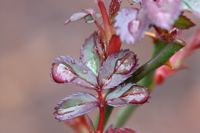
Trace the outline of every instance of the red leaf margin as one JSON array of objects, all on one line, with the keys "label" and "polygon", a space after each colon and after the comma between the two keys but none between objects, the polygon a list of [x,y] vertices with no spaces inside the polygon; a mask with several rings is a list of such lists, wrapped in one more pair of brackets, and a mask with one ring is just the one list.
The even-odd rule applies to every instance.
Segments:
[{"label": "red leaf margin", "polygon": [[[77,92],[63,99],[57,105],[54,109],[57,110],[54,113],[56,117],[54,117],[60,121],[66,120],[68,119],[75,118],[75,117],[83,115],[95,109],[99,104],[99,100],[93,95],[89,93],[85,92]],[[77,102],[73,106],[72,102]],[[69,105],[64,105],[67,104]]]},{"label": "red leaf margin", "polygon": [[106,133],[139,133],[134,130],[129,128],[114,128],[113,130],[113,127],[114,123],[110,125],[105,132]]}]

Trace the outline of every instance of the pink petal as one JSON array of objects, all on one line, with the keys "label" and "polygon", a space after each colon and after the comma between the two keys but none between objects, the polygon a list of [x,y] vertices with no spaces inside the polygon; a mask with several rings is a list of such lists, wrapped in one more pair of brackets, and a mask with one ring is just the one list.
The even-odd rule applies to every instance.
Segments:
[{"label": "pink petal", "polygon": [[129,44],[130,43],[134,44],[136,42],[140,40],[144,35],[145,30],[149,27],[150,22],[147,16],[146,12],[143,8],[139,10],[136,8],[124,8],[119,12],[115,19],[116,21],[117,22],[113,25],[116,27],[117,27],[116,34],[120,36],[121,41],[124,42],[124,41]]},{"label": "pink petal", "polygon": [[[124,41],[129,44],[130,43],[135,43],[135,39],[129,30],[132,24],[132,27],[134,23],[137,23],[137,20],[136,20],[138,13],[138,9],[134,8],[125,8],[123,9],[119,12],[118,13],[118,14],[115,19],[116,21],[117,22],[113,25],[118,28],[117,29],[116,34],[120,36],[121,41],[124,42]],[[131,31],[137,31],[137,28],[139,27],[134,28],[136,29],[132,28]]]},{"label": "pink petal", "polygon": [[156,2],[155,2],[152,0],[145,0],[144,2],[145,8],[148,13],[149,19],[151,19],[152,23],[161,28],[169,30],[174,23],[176,19],[178,19],[179,16],[182,10],[182,1],[180,0],[159,0]]}]

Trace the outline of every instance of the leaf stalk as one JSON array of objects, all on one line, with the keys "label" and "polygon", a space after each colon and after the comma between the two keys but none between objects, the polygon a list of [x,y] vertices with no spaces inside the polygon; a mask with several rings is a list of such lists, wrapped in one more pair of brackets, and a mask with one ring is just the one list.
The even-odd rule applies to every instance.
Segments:
[{"label": "leaf stalk", "polygon": [[[153,58],[143,65],[135,72],[133,74],[130,78],[125,81],[127,83],[136,83],[151,73],[156,69],[163,65],[164,64],[178,51],[185,46],[186,46],[186,44],[183,40],[179,39],[174,39],[169,43],[153,57]],[[126,118],[124,120],[120,119],[117,120],[114,126],[115,127],[120,127],[124,124],[126,120],[130,115],[133,110],[135,110],[138,105],[132,105],[125,107],[125,113],[123,110],[119,112],[123,112],[119,114],[118,115],[118,119],[119,117],[121,118],[126,116]],[[107,106],[106,105],[105,110],[107,116],[105,117],[108,119],[113,109],[113,107],[109,107],[108,109],[110,110],[106,110],[107,108]],[[107,121],[106,122],[105,120],[104,125],[106,125]],[[128,112],[126,111],[131,110]],[[120,121],[122,122],[119,122]]]}]

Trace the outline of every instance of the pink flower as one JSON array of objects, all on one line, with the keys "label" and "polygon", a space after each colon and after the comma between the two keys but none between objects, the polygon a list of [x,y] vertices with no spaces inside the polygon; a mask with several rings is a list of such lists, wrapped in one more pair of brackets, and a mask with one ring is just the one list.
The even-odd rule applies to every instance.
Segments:
[{"label": "pink flower", "polygon": [[176,19],[178,19],[179,16],[182,10],[182,1],[180,0],[157,0],[157,2],[154,2],[154,0],[144,0],[143,2],[145,9],[148,13],[148,16],[152,23],[161,28],[164,29],[170,30],[171,27],[174,23]]},{"label": "pink flower", "polygon": [[155,25],[160,28],[170,30],[175,21],[179,16],[182,10],[182,1],[180,0],[157,0],[156,2],[153,0],[143,0],[145,1],[137,0],[131,0],[131,2],[139,3],[141,5],[141,9],[140,10],[136,8],[125,8],[118,12],[118,14],[115,19],[116,21],[114,25],[117,29],[115,34],[119,35],[122,42],[131,43],[133,44],[138,41],[142,38],[144,37],[144,32],[151,26]]},{"label": "pink flower", "polygon": [[115,22],[114,27],[117,27],[116,34],[120,36],[120,39],[123,43],[124,41],[129,44],[131,43],[133,44],[141,39],[144,35],[145,30],[147,29],[149,25],[148,20],[146,16],[146,13],[142,10],[144,9],[139,10],[136,8],[124,8],[119,12],[115,19],[116,20],[116,24]]}]

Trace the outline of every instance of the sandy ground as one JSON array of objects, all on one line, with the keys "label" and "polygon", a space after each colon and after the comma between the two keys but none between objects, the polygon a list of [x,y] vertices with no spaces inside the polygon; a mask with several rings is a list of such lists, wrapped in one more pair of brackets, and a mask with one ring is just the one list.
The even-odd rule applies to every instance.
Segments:
[{"label": "sandy ground", "polygon": [[[63,98],[78,91],[89,91],[85,89],[70,85],[59,85],[51,81],[50,72],[51,65],[54,59],[61,55],[69,55],[73,57],[79,58],[80,48],[86,39],[96,28],[95,26],[86,24],[82,21],[71,23],[67,26],[63,25],[64,21],[72,14],[79,11],[83,8],[93,7],[98,8],[92,0],[78,1],[70,0],[61,0],[57,2],[52,0],[1,0],[0,3],[0,80],[0,130],[1,133],[55,133],[72,133],[71,129],[54,119],[53,113],[55,105]],[[200,52],[196,51],[193,55],[187,58],[186,63],[190,66],[188,70],[183,70],[167,80],[163,85],[157,86],[151,94],[151,98],[148,104],[142,105],[131,117],[125,126],[135,129],[141,133],[200,133],[200,81],[199,60]],[[123,48],[129,48],[135,52],[138,56],[140,65],[149,59],[150,51],[153,45],[150,38],[146,37],[135,46],[131,45],[123,44]],[[88,114],[94,120],[98,110],[96,110]],[[187,35],[193,34],[198,26],[187,31]],[[198,23],[200,19],[196,19],[195,22]],[[195,16],[189,16],[193,19]]]}]

